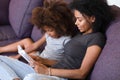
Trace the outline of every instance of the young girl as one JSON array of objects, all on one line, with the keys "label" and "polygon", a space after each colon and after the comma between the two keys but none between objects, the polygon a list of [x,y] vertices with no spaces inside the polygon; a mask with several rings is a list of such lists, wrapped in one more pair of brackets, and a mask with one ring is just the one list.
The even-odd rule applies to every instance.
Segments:
[{"label": "young girl", "polygon": [[[66,5],[62,6],[62,5],[59,4],[61,3],[56,3],[58,4],[52,5],[52,4],[48,6],[49,5],[45,4],[44,7],[38,7],[34,9],[32,13],[32,17],[31,22],[44,32],[45,34],[42,38],[37,41],[38,42],[33,43],[31,39],[24,39],[20,41],[3,47],[0,47],[0,53],[7,52],[12,52],[17,51],[17,45],[21,45],[25,50],[28,53],[39,53],[42,58],[45,58],[54,60],[58,60],[62,58],[63,54],[62,54],[64,51],[64,46],[71,38],[72,37],[73,37],[75,33],[73,15],[69,9],[64,8],[64,6],[68,7]],[[42,53],[35,51],[37,49],[42,45],[45,43],[46,41],[46,45],[45,48],[42,52]],[[18,59],[20,57],[19,53],[17,56],[13,56],[13,57]],[[59,5],[61,6],[58,6]]]}]

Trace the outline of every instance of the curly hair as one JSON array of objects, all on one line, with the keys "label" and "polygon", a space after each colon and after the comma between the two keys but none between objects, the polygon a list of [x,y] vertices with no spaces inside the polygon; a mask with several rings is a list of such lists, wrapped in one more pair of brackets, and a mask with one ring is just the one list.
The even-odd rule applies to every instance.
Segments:
[{"label": "curly hair", "polygon": [[34,9],[33,9],[32,13],[32,17],[31,22],[34,24],[44,32],[44,27],[47,26],[52,28],[55,29],[56,33],[61,36],[63,35],[67,35],[74,36],[76,33],[76,31],[73,17],[74,17],[73,13],[72,12],[69,8],[67,4],[68,3],[63,2],[65,1],[59,0],[44,0],[44,4],[43,7],[38,7]]},{"label": "curly hair", "polygon": [[101,32],[105,33],[108,27],[108,26],[113,19],[114,19],[114,15],[111,11],[110,5],[109,7],[106,0],[74,0],[69,6],[73,11],[76,10],[80,11],[80,14],[81,12],[83,16],[87,16],[92,17],[90,16],[95,16],[95,23],[94,21],[92,28],[94,33],[95,32]]}]

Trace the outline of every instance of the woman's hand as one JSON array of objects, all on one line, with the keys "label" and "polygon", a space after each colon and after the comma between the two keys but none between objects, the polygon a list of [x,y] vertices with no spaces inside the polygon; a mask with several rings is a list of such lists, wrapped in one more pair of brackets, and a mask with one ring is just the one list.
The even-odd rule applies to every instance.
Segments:
[{"label": "woman's hand", "polygon": [[55,60],[51,60],[39,57],[40,56],[30,55],[33,59],[34,60],[39,63],[43,64],[47,66],[51,66],[55,64],[57,61]]},{"label": "woman's hand", "polygon": [[45,66],[45,65],[35,62],[34,65],[34,69],[37,73],[41,74],[45,74],[48,75],[49,73],[48,67]]},{"label": "woman's hand", "polygon": [[41,64],[43,60],[41,57],[33,55],[30,55],[30,56],[34,61],[32,63],[36,62],[37,63]]},{"label": "woman's hand", "polygon": [[38,56],[30,55],[34,61],[33,62],[32,60],[30,65],[34,65],[34,67],[33,67],[36,72],[40,74],[44,74],[49,75],[49,68],[43,64],[41,63],[45,61],[43,61],[44,59]]}]

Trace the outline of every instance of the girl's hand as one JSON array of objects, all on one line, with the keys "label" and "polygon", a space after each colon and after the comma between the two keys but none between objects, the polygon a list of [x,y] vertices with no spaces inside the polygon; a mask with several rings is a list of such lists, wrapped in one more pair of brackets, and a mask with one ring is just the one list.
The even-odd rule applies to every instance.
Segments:
[{"label": "girl's hand", "polygon": [[25,48],[25,50],[28,54],[29,53],[36,50],[37,48],[35,44],[34,43]]}]

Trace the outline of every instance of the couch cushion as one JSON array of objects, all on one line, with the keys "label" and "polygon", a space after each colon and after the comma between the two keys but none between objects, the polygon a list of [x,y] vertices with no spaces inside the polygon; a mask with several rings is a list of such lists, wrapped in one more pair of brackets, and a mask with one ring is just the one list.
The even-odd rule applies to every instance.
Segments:
[{"label": "couch cushion", "polygon": [[34,40],[32,41],[36,41],[41,38],[43,34],[42,34],[40,29],[39,29],[35,26],[34,26],[32,31],[31,38]]},{"label": "couch cushion", "polygon": [[[33,30],[31,35],[31,39],[32,37],[33,41],[36,41],[40,39],[43,35],[43,34],[40,29],[39,29],[35,26],[34,25]],[[44,49],[45,45],[44,43],[41,47],[40,46],[38,50],[41,51]]]},{"label": "couch cushion", "polygon": [[31,15],[32,9],[36,7],[37,6],[41,6],[43,2],[43,0],[11,0],[10,2],[9,11],[9,15],[10,23],[12,26],[16,34],[19,38],[29,37],[31,33],[32,29],[32,24],[30,22]]},{"label": "couch cushion", "polygon": [[[116,20],[114,20],[108,29],[106,33],[107,37],[107,42],[99,58],[96,63],[92,73],[91,76],[91,80],[120,80],[120,47],[119,49],[120,45],[120,34],[119,36],[120,32],[120,17],[117,15],[116,18],[117,16]],[[120,12],[120,9],[118,8],[117,7],[117,12],[114,13],[116,13]],[[119,17],[119,19],[117,18]]]},{"label": "couch cushion", "polygon": [[14,39],[18,36],[16,36],[14,30],[10,27],[12,26],[7,25],[5,26],[0,26],[0,42],[5,40],[9,41],[8,40]]},{"label": "couch cushion", "polygon": [[9,2],[11,0],[0,0],[0,25],[5,25],[9,24],[8,15]]}]

